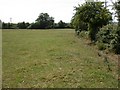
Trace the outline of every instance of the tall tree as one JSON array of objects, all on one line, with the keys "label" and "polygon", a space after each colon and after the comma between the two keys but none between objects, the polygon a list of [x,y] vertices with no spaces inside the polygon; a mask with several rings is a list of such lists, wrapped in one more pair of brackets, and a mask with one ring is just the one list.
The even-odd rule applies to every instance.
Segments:
[{"label": "tall tree", "polygon": [[78,24],[78,26],[81,21],[88,24],[89,35],[91,40],[92,41],[96,41],[96,35],[99,30],[99,28],[103,26],[104,25],[108,24],[110,21],[111,19],[112,21],[112,16],[108,9],[106,7],[105,8],[103,4],[104,4],[103,2],[86,2],[80,6],[79,4],[79,6],[75,8],[76,12],[74,17],[77,18],[78,21],[75,22],[78,22],[74,24]]},{"label": "tall tree", "polygon": [[53,28],[54,24],[54,18],[49,16],[48,13],[41,13],[36,20],[36,23],[38,23],[38,28],[42,29],[46,29]]}]

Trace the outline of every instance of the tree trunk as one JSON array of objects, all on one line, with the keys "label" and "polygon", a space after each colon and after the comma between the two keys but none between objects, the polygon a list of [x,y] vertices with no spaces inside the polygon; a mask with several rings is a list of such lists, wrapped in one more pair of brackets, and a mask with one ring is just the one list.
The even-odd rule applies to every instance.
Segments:
[{"label": "tree trunk", "polygon": [[89,24],[89,36],[92,42],[96,42],[96,35],[98,32],[98,27],[95,26],[91,24]]}]

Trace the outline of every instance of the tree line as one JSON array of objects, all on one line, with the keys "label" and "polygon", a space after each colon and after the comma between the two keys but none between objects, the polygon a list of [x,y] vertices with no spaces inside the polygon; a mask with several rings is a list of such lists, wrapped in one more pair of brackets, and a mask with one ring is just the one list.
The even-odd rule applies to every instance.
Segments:
[{"label": "tree line", "polygon": [[103,50],[113,51],[117,54],[120,54],[120,1],[118,1],[114,3],[113,4],[113,9],[116,11],[118,19],[118,23],[116,24],[115,25],[112,21],[112,14],[106,6],[104,6],[104,2],[87,2],[87,0],[84,4],[80,5],[77,7],[75,7],[75,11],[76,11],[73,17],[72,16],[71,24],[73,28],[74,26],[77,35],[85,37],[83,36],[85,36],[91,40],[91,43],[93,43],[97,45],[98,47],[98,49]]},{"label": "tree line", "polygon": [[54,22],[54,18],[48,15],[50,14],[46,13],[41,13],[35,21],[34,23],[23,22],[15,23],[4,23],[3,21],[2,26],[2,28],[5,29],[51,29],[56,28],[54,29],[61,28],[59,29],[66,28],[70,28],[70,23],[66,23],[61,20],[57,23]]}]

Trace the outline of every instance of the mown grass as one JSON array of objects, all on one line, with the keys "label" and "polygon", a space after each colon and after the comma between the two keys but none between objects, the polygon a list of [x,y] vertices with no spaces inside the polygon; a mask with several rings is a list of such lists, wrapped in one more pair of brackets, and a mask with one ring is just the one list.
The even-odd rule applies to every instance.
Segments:
[{"label": "mown grass", "polygon": [[2,83],[3,88],[56,88],[109,88],[107,87],[116,88],[118,87],[118,73],[117,62],[112,60],[109,60],[109,64],[112,71],[108,70],[107,64],[105,63],[103,58],[98,56],[96,51],[93,47],[86,45],[84,40],[76,38],[74,34],[74,30],[3,30],[3,41],[2,45],[3,63],[3,76]]}]

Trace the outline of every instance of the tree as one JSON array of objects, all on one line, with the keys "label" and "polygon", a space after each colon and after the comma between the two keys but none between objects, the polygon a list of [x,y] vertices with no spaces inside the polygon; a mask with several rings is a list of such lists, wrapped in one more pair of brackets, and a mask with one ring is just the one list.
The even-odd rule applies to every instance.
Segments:
[{"label": "tree", "polygon": [[87,31],[88,25],[88,24],[80,20],[79,16],[78,15],[74,15],[71,21],[71,27],[76,29],[74,30],[77,31],[81,31],[79,32],[83,31]]},{"label": "tree", "polygon": [[70,23],[66,23],[61,20],[57,23],[54,23],[54,28],[56,28],[59,29],[57,28],[62,29],[67,28],[71,28]]},{"label": "tree", "polygon": [[40,25],[37,21],[36,23],[32,23],[26,28],[31,29],[39,29],[40,26],[38,25]]},{"label": "tree", "polygon": [[66,23],[61,20],[58,22],[58,28],[65,28],[66,27]]},{"label": "tree", "polygon": [[114,4],[115,6],[116,11],[118,19],[118,26],[120,26],[120,1],[118,0],[119,1]]},{"label": "tree", "polygon": [[103,25],[107,25],[110,21],[111,19],[112,21],[112,16],[108,9],[106,7],[105,8],[103,4],[105,3],[102,2],[85,2],[85,3],[80,6],[80,5],[77,7],[75,7],[76,12],[74,16],[76,20],[77,20],[79,21],[75,21],[75,25],[76,25],[78,26],[80,22],[83,22],[88,24],[89,35],[91,40],[92,41],[96,41],[96,35],[99,30],[99,27],[100,29]]},{"label": "tree", "polygon": [[117,15],[118,19],[118,27],[116,31],[115,32],[115,37],[111,42],[112,49],[114,49],[117,54],[120,54],[120,1],[118,0],[118,2],[114,3],[113,3],[116,10]]},{"label": "tree", "polygon": [[4,23],[3,21],[2,26],[2,28],[5,29],[12,29],[12,25],[14,24],[10,23]]},{"label": "tree", "polygon": [[30,24],[29,23],[21,22],[17,24],[17,27],[20,29],[27,29],[27,28]]},{"label": "tree", "polygon": [[112,1],[115,11],[116,9],[116,13],[118,18],[118,25],[114,25],[114,24],[107,25],[102,28],[102,31],[101,29],[97,35],[98,39],[98,43],[102,44],[102,46],[104,46],[110,49],[111,51],[117,53],[115,54],[120,54],[120,1],[116,2],[115,3],[113,2]]},{"label": "tree", "polygon": [[35,24],[36,23],[38,27],[38,28],[42,29],[46,29],[53,28],[54,24],[54,18],[49,16],[48,13],[41,13],[36,20]]}]

